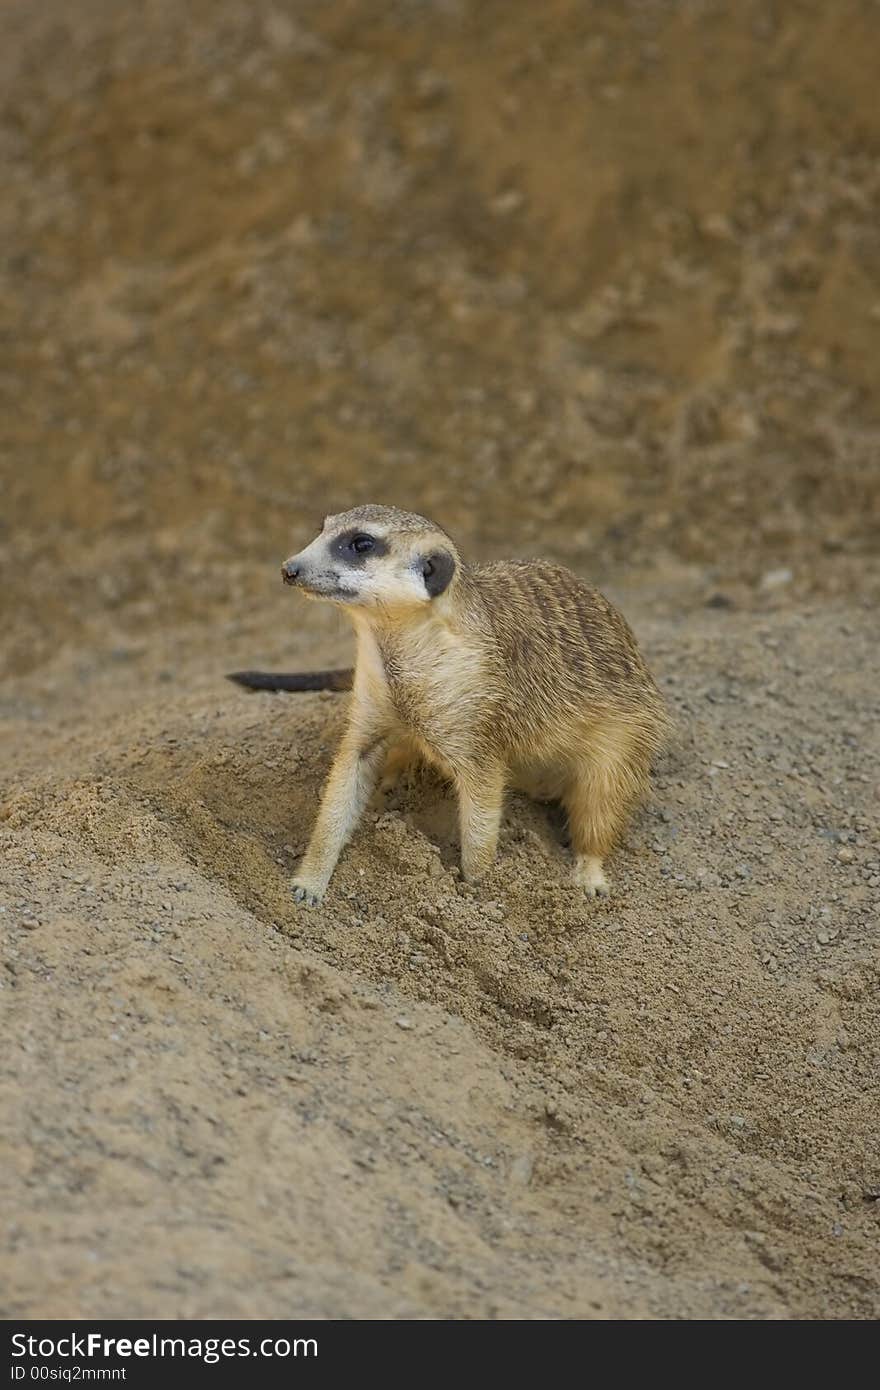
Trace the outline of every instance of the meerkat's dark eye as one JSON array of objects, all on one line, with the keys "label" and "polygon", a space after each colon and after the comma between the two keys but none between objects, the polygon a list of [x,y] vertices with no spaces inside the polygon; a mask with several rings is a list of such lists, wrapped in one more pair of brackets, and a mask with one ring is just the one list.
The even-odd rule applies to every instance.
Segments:
[{"label": "meerkat's dark eye", "polygon": [[350,540],[350,547],[356,554],[364,554],[372,550],[375,544],[374,540],[371,536],[364,534],[357,534]]}]

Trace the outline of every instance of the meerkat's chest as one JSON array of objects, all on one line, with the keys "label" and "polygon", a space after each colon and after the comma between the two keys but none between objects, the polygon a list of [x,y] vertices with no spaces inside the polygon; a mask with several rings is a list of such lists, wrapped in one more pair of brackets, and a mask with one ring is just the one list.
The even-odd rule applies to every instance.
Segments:
[{"label": "meerkat's chest", "polygon": [[478,658],[462,640],[443,631],[429,630],[373,637],[369,660],[374,679],[382,685],[384,694],[397,720],[411,732],[428,743],[440,746],[457,732],[478,698],[480,675]]}]

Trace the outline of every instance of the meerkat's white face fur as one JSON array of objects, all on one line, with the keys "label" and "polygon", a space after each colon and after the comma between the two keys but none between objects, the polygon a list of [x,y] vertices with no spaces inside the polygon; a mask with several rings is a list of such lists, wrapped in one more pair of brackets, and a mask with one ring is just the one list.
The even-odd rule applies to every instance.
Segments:
[{"label": "meerkat's white face fur", "polygon": [[372,504],[325,518],[320,534],[306,547],[282,564],[283,581],[298,588],[307,596],[362,609],[398,610],[424,607],[446,592],[454,580],[459,561],[452,539],[422,516]]}]

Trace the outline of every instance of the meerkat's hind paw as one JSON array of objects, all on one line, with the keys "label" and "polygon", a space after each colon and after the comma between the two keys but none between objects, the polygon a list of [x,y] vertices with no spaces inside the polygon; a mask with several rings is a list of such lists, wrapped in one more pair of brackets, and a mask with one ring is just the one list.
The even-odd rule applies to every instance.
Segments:
[{"label": "meerkat's hind paw", "polygon": [[301,903],[309,907],[314,907],[320,904],[323,894],[312,886],[298,879],[294,879],[293,884],[293,897],[296,902]]},{"label": "meerkat's hind paw", "polygon": [[607,897],[610,893],[610,888],[604,873],[601,860],[593,856],[584,856],[578,860],[575,866],[574,877],[575,884],[584,890],[587,896],[594,897]]}]

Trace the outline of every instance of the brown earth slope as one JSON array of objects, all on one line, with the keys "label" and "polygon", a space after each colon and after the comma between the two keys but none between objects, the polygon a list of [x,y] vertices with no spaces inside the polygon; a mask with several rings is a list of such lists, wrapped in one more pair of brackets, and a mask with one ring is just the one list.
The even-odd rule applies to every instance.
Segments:
[{"label": "brown earth slope", "polygon": [[[506,3],[115,3],[0,3],[0,354],[0,731],[1,1282],[4,1316],[874,1317],[878,1316],[880,771],[877,598],[880,593],[880,108],[875,100],[880,13],[874,4]],[[651,798],[611,866],[616,896],[595,907],[571,894],[559,828],[545,810],[512,798],[495,873],[477,892],[459,883],[450,796],[431,781],[404,787],[366,820],[317,913],[294,911],[288,885],[344,715],[345,697],[248,697],[221,679],[236,665],[318,666],[347,659],[342,623],[281,589],[276,566],[326,512],[369,499],[434,514],[472,555],[542,554],[572,565],[624,604],[678,724]]]}]

